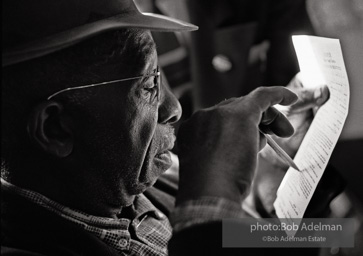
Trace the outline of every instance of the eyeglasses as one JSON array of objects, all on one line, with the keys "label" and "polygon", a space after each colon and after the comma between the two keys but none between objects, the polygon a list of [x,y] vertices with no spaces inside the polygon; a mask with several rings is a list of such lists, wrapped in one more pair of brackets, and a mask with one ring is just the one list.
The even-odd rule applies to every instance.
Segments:
[{"label": "eyeglasses", "polygon": [[159,103],[160,97],[160,93],[161,75],[159,70],[159,66],[157,66],[157,68],[151,73],[134,77],[121,79],[109,81],[98,83],[73,87],[63,89],[54,93],[48,97],[47,96],[47,100],[49,100],[62,93],[70,91],[82,89],[89,88],[106,85],[132,80],[136,80],[137,79],[150,77],[154,76],[154,84],[157,88],[157,100]]}]

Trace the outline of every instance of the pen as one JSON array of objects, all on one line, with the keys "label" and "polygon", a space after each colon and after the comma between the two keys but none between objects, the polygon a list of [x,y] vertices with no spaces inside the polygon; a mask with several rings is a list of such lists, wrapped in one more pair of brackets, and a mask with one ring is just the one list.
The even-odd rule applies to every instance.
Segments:
[{"label": "pen", "polygon": [[267,143],[277,154],[280,158],[284,160],[289,166],[300,172],[302,172],[301,171],[288,154],[272,139],[269,135],[260,130],[260,132],[266,137]]}]

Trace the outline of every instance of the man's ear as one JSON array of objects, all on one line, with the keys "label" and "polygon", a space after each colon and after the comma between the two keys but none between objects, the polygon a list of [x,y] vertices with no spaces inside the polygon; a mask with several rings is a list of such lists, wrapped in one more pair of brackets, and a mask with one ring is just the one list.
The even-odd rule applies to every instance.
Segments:
[{"label": "man's ear", "polygon": [[74,145],[72,129],[68,118],[64,111],[63,105],[55,101],[44,101],[35,107],[29,117],[27,125],[28,134],[32,142],[46,152],[54,156],[61,158],[66,157],[71,154]]}]

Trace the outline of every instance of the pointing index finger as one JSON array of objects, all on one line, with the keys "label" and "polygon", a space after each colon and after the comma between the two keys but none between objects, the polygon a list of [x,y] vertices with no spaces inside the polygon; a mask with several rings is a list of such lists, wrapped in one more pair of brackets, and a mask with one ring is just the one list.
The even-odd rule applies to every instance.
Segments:
[{"label": "pointing index finger", "polygon": [[290,105],[294,103],[298,100],[298,96],[295,93],[288,89],[284,87],[279,86],[276,86],[272,87],[260,87],[255,90],[249,95],[252,99],[255,104],[261,111],[262,112],[266,111],[268,108],[276,104],[286,105]]}]

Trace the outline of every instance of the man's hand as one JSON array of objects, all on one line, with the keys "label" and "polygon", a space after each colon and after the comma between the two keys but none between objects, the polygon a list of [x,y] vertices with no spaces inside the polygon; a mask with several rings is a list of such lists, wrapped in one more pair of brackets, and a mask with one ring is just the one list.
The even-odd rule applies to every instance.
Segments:
[{"label": "man's hand", "polygon": [[[280,138],[280,135],[276,136],[272,133],[270,133],[273,137],[291,157],[294,157],[313,119],[314,111],[326,102],[329,98],[329,90],[327,86],[323,85],[317,88],[305,88],[302,83],[300,79],[300,75],[298,73],[290,82],[286,87],[296,93],[298,97],[298,101],[294,104],[287,106],[276,105],[275,107],[279,112],[284,114],[288,119],[293,126],[295,130],[294,135],[288,138]],[[262,155],[271,150],[267,147],[263,150]],[[274,154],[272,154],[272,158],[276,158]]]},{"label": "man's hand", "polygon": [[[292,80],[287,87],[298,95],[299,100],[294,104],[287,107],[283,106],[276,106],[276,109],[285,114],[288,119],[294,127],[295,131],[294,135],[288,138],[283,138],[272,135],[275,141],[277,141],[284,150],[293,158],[297,151],[312,121],[314,115],[314,111],[328,100],[329,96],[329,91],[327,87],[323,86],[313,89],[304,88],[299,78],[299,74],[292,79]],[[274,212],[273,203],[276,198],[276,192],[288,168],[288,165],[278,157],[274,151],[269,147],[265,147],[260,153],[259,158],[259,163],[252,191],[252,195],[256,208],[265,218]]]},{"label": "man's hand", "polygon": [[[177,198],[177,204],[189,199],[195,199],[202,196],[213,196],[226,198],[240,203],[243,196],[250,186],[256,166],[258,153],[264,146],[266,142],[264,136],[260,137],[259,126],[264,114],[269,112],[274,104],[289,105],[297,101],[297,96],[289,90],[283,87],[262,87],[255,90],[245,97],[229,99],[213,107],[196,112],[191,118],[180,127],[178,139],[180,166],[180,173],[179,192]],[[273,125],[265,125],[273,132],[282,136],[292,136],[293,128],[284,115],[278,115],[274,118]]]}]

